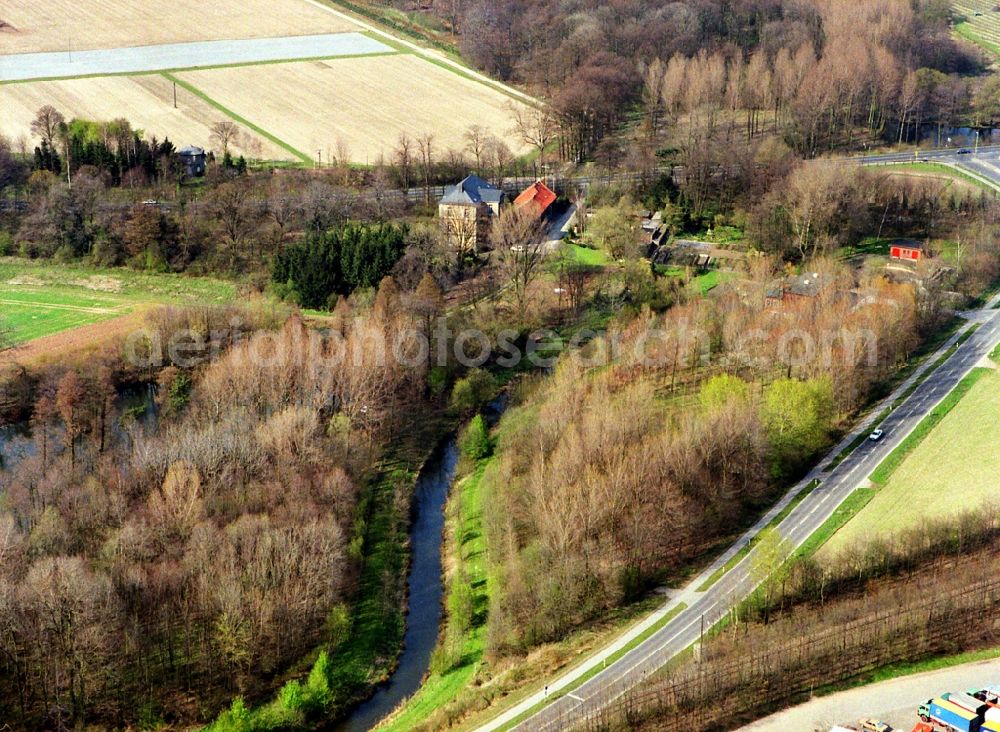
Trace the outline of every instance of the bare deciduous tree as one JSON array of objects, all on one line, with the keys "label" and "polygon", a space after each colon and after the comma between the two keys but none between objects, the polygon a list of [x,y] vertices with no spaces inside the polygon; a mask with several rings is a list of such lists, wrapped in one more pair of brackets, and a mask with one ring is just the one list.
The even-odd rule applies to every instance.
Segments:
[{"label": "bare deciduous tree", "polygon": [[229,249],[229,267],[235,271],[240,257],[242,248],[251,233],[254,215],[250,205],[250,187],[238,179],[224,183],[214,190],[209,198],[209,206],[221,234]]},{"label": "bare deciduous tree", "polygon": [[394,151],[394,162],[399,172],[401,185],[404,191],[409,190],[413,163],[413,141],[405,131],[399,134]]},{"label": "bare deciduous tree", "polygon": [[557,129],[556,119],[548,106],[534,107],[518,105],[511,105],[512,114],[515,121],[515,130],[520,139],[526,144],[532,146],[538,152],[538,163],[540,168],[544,173],[546,149],[555,137]]},{"label": "bare deciduous tree", "polygon": [[63,422],[64,438],[71,457],[71,469],[75,467],[76,459],[76,441],[83,431],[84,423],[83,419],[84,401],[86,394],[83,382],[75,369],[69,369],[60,381],[56,395],[56,406]]},{"label": "bare deciduous tree", "polygon": [[498,267],[502,270],[515,300],[519,317],[523,320],[525,315],[528,290],[539,271],[539,267],[545,256],[545,227],[542,221],[530,211],[510,206],[500,212],[493,224],[490,237]]},{"label": "bare deciduous tree", "polygon": [[45,105],[38,110],[32,122],[30,127],[32,134],[42,139],[50,148],[53,147],[60,128],[65,122],[64,116],[51,105]]},{"label": "bare deciduous tree", "polygon": [[472,156],[475,162],[475,170],[477,174],[482,172],[483,159],[486,149],[489,133],[482,125],[471,125],[464,134],[465,148]]},{"label": "bare deciduous tree", "polygon": [[230,144],[234,144],[238,141],[240,133],[240,128],[233,120],[224,119],[216,122],[210,127],[210,139],[217,144],[221,146],[223,155],[228,154]]},{"label": "bare deciduous tree", "polygon": [[430,205],[431,201],[430,184],[432,169],[434,161],[434,133],[427,133],[417,138],[417,143],[420,156],[420,161],[424,187],[425,205]]}]

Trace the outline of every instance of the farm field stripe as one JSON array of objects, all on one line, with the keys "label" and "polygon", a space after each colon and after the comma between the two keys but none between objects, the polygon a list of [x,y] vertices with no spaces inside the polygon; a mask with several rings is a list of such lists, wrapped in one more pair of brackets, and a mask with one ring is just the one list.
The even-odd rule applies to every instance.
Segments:
[{"label": "farm field stripe", "polygon": [[389,46],[400,53],[406,53],[410,54],[415,53],[413,49],[406,46],[402,43],[394,38],[382,36],[374,32],[367,30],[362,30],[361,34],[379,42]]},{"label": "farm field stripe", "polygon": [[72,76],[76,75],[127,72],[156,71],[178,66],[198,66],[231,63],[252,63],[276,59],[347,55],[390,51],[390,47],[378,40],[358,32],[345,33],[163,44],[137,47],[127,46],[80,51],[71,56],[61,52],[47,52],[5,55],[0,66],[0,78],[10,80],[35,78],[41,76]]},{"label": "farm field stripe", "polygon": [[355,24],[339,20],[298,0],[217,0],[207,3],[190,0],[155,3],[154,15],[150,13],[150,3],[103,0],[49,0],[34,2],[12,0],[0,3],[0,14],[4,22],[21,32],[0,33],[2,54],[8,55],[79,52],[124,47],[141,47],[198,42],[254,40],[264,38],[343,33],[357,31]]},{"label": "farm field stripe", "polygon": [[988,0],[967,0],[963,2],[953,2],[953,9],[957,15],[954,30],[955,34],[979,46],[994,56],[1000,56],[1000,18],[995,11],[996,4]]},{"label": "farm field stripe", "polygon": [[350,160],[366,164],[394,154],[394,142],[402,131],[411,134],[433,131],[438,148],[462,147],[469,125],[479,124],[507,143],[515,154],[524,148],[524,142],[514,134],[508,98],[487,86],[456,80],[455,75],[429,65],[416,54],[397,54],[380,58],[349,60],[341,64],[303,63],[264,68],[248,68],[219,71],[193,72],[180,76],[229,108],[245,114],[259,125],[274,132],[298,150],[309,151],[313,157],[321,148],[327,161],[334,157],[333,143],[341,143]]},{"label": "farm field stripe", "polygon": [[975,32],[971,24],[967,22],[957,24],[954,28],[956,35],[979,46],[985,50],[996,56],[1000,56],[1000,47],[984,38]]},{"label": "farm field stripe", "polygon": [[396,47],[403,46],[412,50],[423,59],[429,61],[486,86],[498,90],[522,103],[536,107],[543,105],[539,100],[513,87],[494,80],[458,62],[442,56],[436,56],[431,52],[417,44],[400,38],[370,23],[354,17],[332,5],[341,4],[336,0],[304,0],[309,4],[322,9],[352,23],[365,30],[369,31],[377,36],[394,41]]},{"label": "farm field stripe", "polygon": [[424,60],[467,80],[484,85],[495,90],[516,101],[538,108],[540,104],[536,102],[527,102],[523,95],[511,91],[510,88],[497,82],[480,78],[450,62],[432,57],[424,55]]},{"label": "farm field stripe", "polygon": [[178,67],[144,71],[128,72],[95,73],[70,76],[51,76],[13,80],[0,80],[0,86],[35,83],[111,77],[130,77],[154,76],[172,73],[180,73],[197,71],[216,70],[308,62],[329,62],[333,61],[398,55],[402,53],[412,53],[407,50],[399,51],[390,49],[390,51],[340,55],[282,59],[277,59],[220,64]]},{"label": "farm field stripe", "polygon": [[312,164],[311,158],[269,132],[224,106],[191,84],[168,72],[162,72],[164,77],[180,86],[236,121],[254,131],[292,154],[306,164]]}]

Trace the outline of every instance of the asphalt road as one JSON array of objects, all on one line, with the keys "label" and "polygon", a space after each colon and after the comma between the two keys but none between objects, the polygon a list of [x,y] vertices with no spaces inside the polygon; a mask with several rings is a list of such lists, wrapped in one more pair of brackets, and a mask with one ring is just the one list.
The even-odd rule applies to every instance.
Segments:
[{"label": "asphalt road", "polygon": [[[939,162],[959,162],[979,156],[995,156],[1000,153],[1000,145],[987,146],[983,145],[976,148],[972,146],[965,148],[945,148],[930,150],[918,150],[915,155],[914,151],[862,156],[850,159],[864,164],[897,163],[917,162],[924,160]],[[967,154],[957,154],[960,149],[970,150]]]},{"label": "asphalt road", "polygon": [[[773,519],[814,478],[822,481],[778,526],[779,533],[797,548],[832,515],[838,506],[858,487],[865,484],[871,472],[1000,340],[1000,311],[988,308],[968,314],[970,320],[981,323],[981,327],[878,426],[887,433],[880,443],[865,442],[828,474],[821,469],[858,435],[874,429],[874,416],[854,430],[769,512],[757,524],[680,593],[672,597],[662,608],[583,664],[552,681],[544,691],[534,695],[479,728],[486,731],[499,729],[574,683],[587,672],[603,666],[606,659],[682,602],[686,607],[650,637],[567,694],[546,705],[516,726],[518,730],[562,730],[603,708],[641,682],[699,639],[702,629],[708,629],[756,587],[750,572],[751,560],[747,557],[703,593],[696,589]],[[889,405],[939,358],[934,354],[882,404]],[[940,355],[959,338],[958,333],[939,350]],[[872,416],[882,413],[882,405],[871,411]]]}]

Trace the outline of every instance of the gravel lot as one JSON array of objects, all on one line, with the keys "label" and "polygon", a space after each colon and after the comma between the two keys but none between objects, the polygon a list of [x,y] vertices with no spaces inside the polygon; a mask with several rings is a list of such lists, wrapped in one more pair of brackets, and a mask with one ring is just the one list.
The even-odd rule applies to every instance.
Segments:
[{"label": "gravel lot", "polygon": [[877,718],[904,732],[909,732],[919,720],[916,716],[916,707],[931,697],[947,691],[964,691],[973,687],[1000,684],[1000,658],[899,678],[822,697],[776,714],[742,728],[739,732],[828,732],[833,724],[854,726],[860,718],[868,716]]},{"label": "gravel lot", "polygon": [[0,56],[0,81],[19,81],[42,78],[118,74],[233,64],[392,52],[392,48],[363,34],[351,32],[320,35],[181,43],[82,51],[17,54]]}]

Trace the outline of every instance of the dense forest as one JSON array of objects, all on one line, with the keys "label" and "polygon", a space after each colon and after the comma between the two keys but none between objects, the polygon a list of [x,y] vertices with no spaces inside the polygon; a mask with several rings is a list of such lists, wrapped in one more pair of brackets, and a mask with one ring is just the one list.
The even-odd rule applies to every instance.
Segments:
[{"label": "dense forest", "polygon": [[[383,286],[376,308],[354,317],[342,306],[342,320],[323,336],[278,311],[230,309],[162,310],[150,316],[139,365],[122,356],[121,346],[81,365],[58,365],[33,373],[31,423],[36,449],[3,474],[4,507],[0,527],[0,711],[19,727],[60,728],[85,721],[110,725],[203,719],[236,693],[259,696],[274,677],[317,647],[342,641],[351,619],[345,604],[357,580],[365,519],[357,506],[377,458],[400,429],[404,409],[425,409],[425,369],[383,359],[367,344],[417,317],[404,307],[392,282]],[[122,383],[153,377],[159,383],[157,404],[134,413],[122,409],[116,396]],[[184,340],[190,363],[174,366],[166,344]],[[155,426],[142,414],[155,410]],[[145,363],[160,362],[151,374]]]}]

